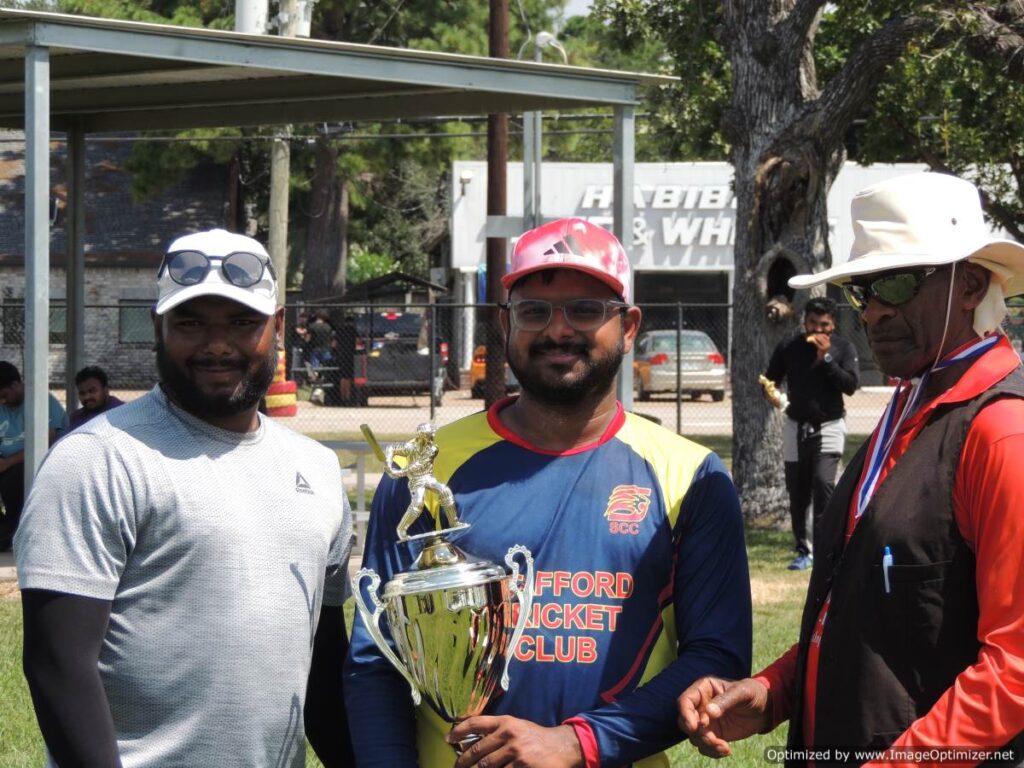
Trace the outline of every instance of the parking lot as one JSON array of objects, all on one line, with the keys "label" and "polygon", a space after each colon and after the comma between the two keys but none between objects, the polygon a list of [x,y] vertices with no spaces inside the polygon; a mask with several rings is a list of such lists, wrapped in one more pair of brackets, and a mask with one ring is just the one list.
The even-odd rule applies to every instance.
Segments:
[{"label": "parking lot", "polygon": [[[417,425],[430,418],[429,396],[371,396],[368,407],[325,407],[307,402],[300,402],[297,416],[281,420],[288,426],[303,433],[315,435],[351,435],[353,439],[361,439],[358,434],[359,424],[367,423],[379,434],[397,437],[412,433]],[[728,394],[723,402],[716,403],[705,397],[697,401],[683,400],[681,404],[681,433],[689,435],[716,434],[729,434],[733,431],[731,398]],[[867,434],[874,428],[891,394],[891,389],[883,387],[866,387],[847,399],[847,428],[851,434]],[[446,392],[442,406],[435,408],[435,421],[439,426],[482,410],[482,399],[471,398],[468,389]],[[637,413],[655,417],[669,429],[676,427],[677,404],[674,398],[658,397],[648,402],[633,404]]]}]

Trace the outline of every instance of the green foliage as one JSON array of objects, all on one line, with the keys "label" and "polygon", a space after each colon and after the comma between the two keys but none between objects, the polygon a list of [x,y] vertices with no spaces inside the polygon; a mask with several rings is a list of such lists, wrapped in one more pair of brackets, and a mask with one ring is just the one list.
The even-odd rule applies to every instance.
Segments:
[{"label": "green foliage", "polygon": [[[131,156],[126,164],[126,169],[132,174],[132,194],[137,201],[145,199],[185,179],[196,166],[205,160],[224,164],[242,149],[242,135],[235,129],[216,130],[210,129],[198,129],[177,134],[179,139],[192,139],[169,142],[139,142],[134,145]],[[240,141],[223,141],[220,137],[227,138],[236,134]]]},{"label": "green foliage", "polygon": [[[392,168],[362,182],[367,188],[362,216],[352,224],[350,231],[352,239],[363,244],[367,251],[388,254],[401,271],[426,278],[429,270],[428,256],[446,230],[447,217],[447,172],[420,162],[415,157],[405,157]],[[408,144],[417,142],[402,142],[404,150],[409,150]]]},{"label": "green foliage", "polygon": [[[911,46],[905,55],[890,69],[875,98],[848,138],[850,158],[866,164],[877,162],[923,162],[934,168],[970,178],[985,191],[988,211],[997,222],[1019,236],[1024,226],[1024,203],[1021,198],[1024,163],[1024,84],[1007,78],[998,64],[976,59],[967,49],[964,36],[973,30],[970,15],[948,18],[936,36]],[[823,20],[819,46],[821,69],[829,72],[839,66],[850,48],[882,22],[875,5],[855,7],[842,3]]]},{"label": "green foliage", "polygon": [[595,0],[588,30],[589,37],[602,41],[608,67],[650,71],[680,76],[679,84],[650,90],[643,104],[649,116],[638,139],[638,160],[644,144],[643,160],[726,160],[728,155],[728,144],[721,131],[722,116],[729,104],[731,72],[726,49],[720,40],[722,20],[721,3],[715,0]]},{"label": "green foliage", "polygon": [[398,264],[389,256],[368,251],[358,244],[354,244],[350,250],[348,264],[348,285],[355,285],[377,277],[385,275],[398,269]]},{"label": "green foliage", "polygon": [[[819,88],[837,75],[854,51],[893,18],[910,14],[933,16],[938,24],[936,34],[911,46],[891,69],[846,139],[850,158],[862,162],[919,162],[972,179],[985,191],[987,210],[997,223],[1019,236],[1024,235],[1024,131],[1024,84],[1007,79],[999,63],[981,62],[968,52],[963,38],[973,30],[974,9],[987,3],[937,4],[928,0],[876,0],[826,4],[813,48]],[[727,159],[729,146],[719,127],[730,104],[730,63],[723,35],[722,3],[717,0],[595,0],[592,16],[580,25],[580,38],[597,47],[593,60],[631,69],[623,58],[635,51],[665,51],[658,70],[667,69],[681,78],[679,86],[659,90],[648,98],[644,107],[651,112],[646,138],[638,137],[638,158],[643,140],[658,159]],[[605,49],[622,52],[600,58]]]},{"label": "green foliage", "polygon": [[179,0],[144,0],[140,2],[129,0],[58,0],[57,5],[61,12],[115,19],[169,24],[184,26],[232,29],[234,22],[234,3],[229,0],[201,0],[190,2]]}]

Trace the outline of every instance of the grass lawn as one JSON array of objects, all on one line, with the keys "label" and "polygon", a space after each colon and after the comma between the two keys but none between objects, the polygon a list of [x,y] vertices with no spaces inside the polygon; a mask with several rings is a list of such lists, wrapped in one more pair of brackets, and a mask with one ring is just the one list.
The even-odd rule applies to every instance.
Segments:
[{"label": "grass lawn", "polygon": [[[792,557],[789,533],[749,529],[747,537],[754,611],[754,670],[759,669],[783,653],[796,639],[797,628],[809,572],[788,572],[785,567]],[[21,673],[21,616],[20,603],[11,583],[0,583],[0,702],[4,703],[0,722],[0,768],[35,768],[43,763],[42,741],[37,729],[29,695]],[[753,766],[764,764],[763,752],[766,747],[784,745],[786,732],[783,726],[770,735],[751,738],[734,746],[734,758],[724,765]],[[687,744],[675,748],[672,753],[672,766],[710,766],[716,762],[700,756]],[[320,764],[311,753],[308,765],[319,768]],[[351,602],[346,611],[351,627]]]},{"label": "grass lawn", "polygon": [[[731,468],[732,450],[732,435],[700,435],[686,437],[712,450],[722,459],[726,466]],[[842,461],[842,466],[846,466],[860,448],[864,441],[870,436],[866,434],[848,434],[845,440]]]}]

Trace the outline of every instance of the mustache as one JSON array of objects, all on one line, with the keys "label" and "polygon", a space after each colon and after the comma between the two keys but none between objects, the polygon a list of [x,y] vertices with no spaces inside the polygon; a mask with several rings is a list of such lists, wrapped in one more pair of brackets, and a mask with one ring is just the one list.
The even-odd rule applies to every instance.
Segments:
[{"label": "mustache", "polygon": [[534,355],[543,354],[552,351],[557,351],[570,354],[586,354],[590,351],[588,345],[580,342],[556,342],[548,340],[534,344],[529,347],[529,354]]},{"label": "mustache", "polygon": [[869,342],[885,342],[900,341],[907,337],[903,334],[897,334],[881,332],[879,333],[868,333],[868,338]]},{"label": "mustache", "polygon": [[244,360],[237,360],[218,358],[195,358],[187,361],[186,365],[190,368],[196,368],[212,370],[244,370],[248,367]]}]

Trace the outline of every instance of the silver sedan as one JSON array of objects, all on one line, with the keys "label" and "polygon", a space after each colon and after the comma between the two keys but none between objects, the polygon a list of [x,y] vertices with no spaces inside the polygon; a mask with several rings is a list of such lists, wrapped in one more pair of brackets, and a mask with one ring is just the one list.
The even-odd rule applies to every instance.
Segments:
[{"label": "silver sedan", "polygon": [[[634,357],[634,387],[639,401],[649,400],[652,393],[675,393],[679,391],[696,399],[707,392],[715,402],[723,401],[725,395],[727,376],[724,357],[707,334],[696,330],[659,330],[643,333],[637,340]],[[677,356],[677,342],[681,352]]]}]

